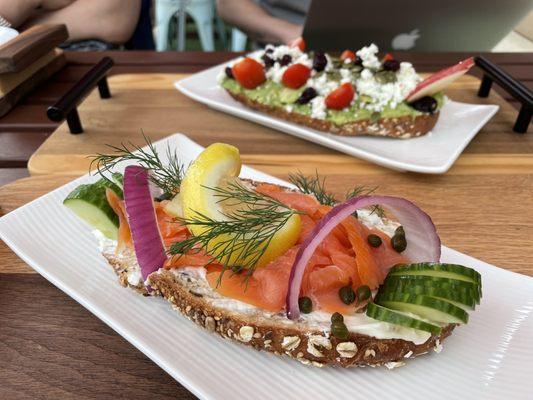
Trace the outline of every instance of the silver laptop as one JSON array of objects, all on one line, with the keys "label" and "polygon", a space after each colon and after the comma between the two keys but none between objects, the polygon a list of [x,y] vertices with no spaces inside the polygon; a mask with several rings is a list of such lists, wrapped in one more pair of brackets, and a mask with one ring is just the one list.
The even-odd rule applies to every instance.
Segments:
[{"label": "silver laptop", "polygon": [[309,49],[335,50],[358,49],[373,42],[382,50],[447,51],[489,51],[519,23],[533,8],[533,0],[313,0],[308,12],[304,28],[303,36]]}]

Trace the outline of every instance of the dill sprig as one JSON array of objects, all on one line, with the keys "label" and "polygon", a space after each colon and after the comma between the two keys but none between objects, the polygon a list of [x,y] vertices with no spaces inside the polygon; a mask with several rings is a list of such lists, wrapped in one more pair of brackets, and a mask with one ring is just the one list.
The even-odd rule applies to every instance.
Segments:
[{"label": "dill sprig", "polygon": [[172,151],[168,144],[166,150],[167,154],[168,164],[164,164],[150,139],[142,133],[147,146],[147,150],[130,142],[126,144],[122,142],[120,146],[106,145],[113,152],[110,154],[104,154],[98,153],[91,162],[91,170],[94,164],[98,173],[104,178],[109,180],[107,173],[112,171],[117,164],[124,161],[134,161],[151,172],[150,177],[151,181],[162,190],[165,195],[171,196],[177,193],[181,184],[184,172],[184,166],[180,161],[176,153]]},{"label": "dill sprig", "polygon": [[[339,203],[334,194],[328,192],[325,185],[326,179],[325,177],[321,178],[316,170],[314,176],[306,176],[299,172],[295,174],[289,174],[289,181],[295,185],[302,193],[313,195],[323,205],[333,206]],[[378,187],[370,188],[363,186],[355,186],[347,191],[344,198],[346,200],[359,196],[372,194]],[[383,208],[378,205],[372,206],[372,213],[376,213],[379,217],[384,217],[385,215]]]},{"label": "dill sprig", "polygon": [[334,195],[326,191],[325,184],[326,178],[320,178],[318,172],[319,171],[315,171],[315,176],[304,176],[300,171],[294,174],[289,174],[289,181],[295,185],[302,193],[309,194],[313,195],[319,202],[324,205],[333,206],[338,203],[338,202]]},{"label": "dill sprig", "polygon": [[224,208],[229,211],[222,212],[223,218],[215,219],[200,212],[196,211],[194,216],[190,218],[177,218],[178,222],[189,227],[195,226],[201,228],[202,233],[196,236],[192,236],[183,241],[172,244],[169,250],[170,255],[178,255],[197,251],[201,249],[213,257],[212,261],[216,261],[222,264],[224,268],[219,278],[220,283],[223,272],[230,267],[235,272],[239,272],[245,269],[248,271],[247,278],[251,275],[257,263],[264,254],[276,234],[287,222],[291,217],[299,212],[288,207],[277,200],[249,189],[240,183],[234,182],[224,187],[206,188],[213,191],[218,203],[223,203]]},{"label": "dill sprig", "polygon": [[[345,196],[346,200],[359,196],[365,195],[369,195],[377,190],[377,186],[372,188],[364,186],[358,186],[348,190]],[[385,212],[382,207],[378,205],[373,205],[371,213],[377,214],[381,218],[385,217]]]}]

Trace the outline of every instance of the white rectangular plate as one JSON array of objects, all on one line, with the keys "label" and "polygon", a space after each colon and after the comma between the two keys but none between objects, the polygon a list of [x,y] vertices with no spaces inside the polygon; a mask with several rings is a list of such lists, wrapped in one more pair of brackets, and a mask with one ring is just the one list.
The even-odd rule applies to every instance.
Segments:
[{"label": "white rectangular plate", "polygon": [[[429,354],[409,361],[405,367],[390,371],[385,368],[358,368],[354,369],[318,368],[302,365],[296,361],[252,349],[220,338],[201,329],[174,311],[161,298],[147,298],[119,285],[115,274],[98,251],[96,242],[88,228],[62,205],[62,200],[75,186],[98,179],[86,175],[0,218],[0,237],[31,267],[106,323],[201,399],[363,399],[398,400],[399,394],[412,400],[443,399],[531,399],[533,384],[531,377],[533,324],[533,279],[504,270],[443,247],[443,261],[463,264],[477,269],[483,276],[483,299],[468,325],[457,328],[452,336],[447,339],[440,354]],[[177,151],[182,161],[188,165],[203,149],[183,135],[178,134],[156,143],[156,147],[164,158],[167,143]],[[245,166],[242,175],[252,179],[283,183],[279,180]]]},{"label": "white rectangular plate", "polygon": [[246,107],[229,96],[217,83],[217,74],[230,62],[213,67],[176,82],[175,87],[185,95],[210,107],[269,127],[295,136],[383,166],[398,170],[437,174],[446,172],[477,133],[500,108],[496,105],[478,105],[448,101],[442,109],[437,124],[431,132],[422,137],[405,140],[382,137],[370,137],[366,136],[348,137],[326,133],[287,121]]}]

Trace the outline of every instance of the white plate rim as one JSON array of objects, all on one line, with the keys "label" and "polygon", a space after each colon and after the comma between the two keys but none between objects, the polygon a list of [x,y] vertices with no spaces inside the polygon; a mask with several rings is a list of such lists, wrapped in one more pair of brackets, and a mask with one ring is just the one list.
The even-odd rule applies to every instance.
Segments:
[{"label": "white plate rim", "polygon": [[[445,162],[437,166],[429,166],[421,164],[402,162],[355,147],[335,140],[326,133],[317,131],[306,127],[247,108],[237,108],[235,104],[226,104],[194,92],[186,86],[189,81],[193,80],[200,74],[214,73],[235,60],[231,60],[178,80],[174,82],[175,88],[186,96],[212,108],[280,131],[287,134],[322,145],[382,166],[396,170],[430,174],[442,174],[448,171],[466,147],[482,128],[499,110],[499,105],[491,104],[475,104],[486,109],[487,113],[471,130],[469,135],[464,138],[449,156]],[[463,103],[449,100],[454,103],[468,105],[474,104]],[[291,127],[289,131],[283,127],[288,125]]]}]

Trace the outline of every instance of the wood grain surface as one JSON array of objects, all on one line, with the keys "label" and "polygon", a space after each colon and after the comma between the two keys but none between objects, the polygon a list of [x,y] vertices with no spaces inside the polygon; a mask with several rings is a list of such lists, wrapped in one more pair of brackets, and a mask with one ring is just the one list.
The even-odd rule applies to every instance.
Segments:
[{"label": "wood grain surface", "polygon": [[[28,167],[31,175],[57,173],[82,174],[88,170],[91,155],[106,151],[105,144],[117,145],[129,141],[142,146],[141,129],[155,141],[176,132],[181,132],[205,146],[214,141],[223,141],[236,145],[245,154],[308,154],[326,154],[330,157],[346,158],[340,153],[307,142],[284,133],[213,110],[186,97],[173,88],[173,82],[184,76],[174,74],[113,75],[109,80],[113,98],[102,101],[94,91],[78,109],[86,133],[79,135],[71,135],[66,124],[62,124],[31,157]],[[512,132],[516,111],[499,95],[493,91],[488,98],[482,99],[476,96],[479,80],[471,76],[465,76],[454,83],[446,92],[454,100],[472,103],[498,104],[501,110],[481,131],[467,148],[461,158],[482,154],[492,155],[499,154],[533,154],[533,136],[516,134]],[[376,167],[371,163],[353,159],[353,165],[371,172]]]},{"label": "wood grain surface", "polygon": [[0,73],[11,72],[19,72],[40,58],[63,42],[68,39],[68,32],[65,25],[37,25],[26,30],[13,39],[0,46]]},{"label": "wood grain surface", "polygon": [[[445,245],[506,269],[533,276],[531,249],[533,242],[533,135],[517,135],[510,132],[516,112],[499,97],[493,96],[485,101],[501,105],[502,109],[468,147],[453,168],[446,175],[436,176],[394,172],[275,131],[210,110],[185,98],[168,86],[177,73],[195,71],[234,57],[231,53],[115,53],[109,54],[115,58],[114,74],[149,73],[153,75],[116,76],[110,84],[114,96],[111,106],[91,120],[94,131],[113,140],[139,140],[138,131],[141,127],[152,137],[159,138],[178,131],[186,132],[203,146],[215,141],[226,141],[240,146],[245,163],[284,179],[288,172],[299,170],[310,175],[317,170],[326,176],[330,189],[340,195],[351,184],[378,186],[378,193],[405,196],[420,204],[433,218]],[[0,243],[0,388],[0,399],[166,398],[193,399],[192,395],[94,316],[43,279],[24,263],[4,244]],[[100,58],[101,54],[67,54],[68,66],[36,91],[0,121],[0,135],[8,133],[0,143],[0,156],[10,157],[10,166],[19,165],[29,151],[21,149],[26,140],[15,133],[48,135],[58,126],[46,120],[44,109],[52,103]],[[60,168],[55,175],[40,175],[20,180],[0,188],[0,216],[86,172],[87,161],[83,155],[102,149],[103,142],[98,143],[87,134],[78,138],[66,137],[61,150],[43,146],[36,168],[47,168],[47,161]],[[533,54],[490,55],[489,57],[533,87]],[[401,59],[413,61],[419,70],[432,71],[463,58],[464,53],[429,54],[401,53]],[[8,180],[27,173],[21,169],[4,169],[0,179]],[[100,101],[92,94],[83,105],[98,108]],[[474,96],[476,83],[464,82],[468,96]],[[20,147],[19,153],[1,148],[1,143]],[[137,92],[125,90],[134,82]],[[109,124],[118,122],[110,136]],[[70,166],[75,166],[75,172],[67,176]],[[33,150],[36,142],[27,141]],[[61,153],[66,161],[58,161]]]},{"label": "wood grain surface", "polygon": [[[51,52],[51,58],[46,60],[46,64],[41,65],[29,74],[24,76],[24,80],[21,81],[0,97],[0,117],[7,113],[25,96],[43,82],[47,80],[58,71],[66,65],[66,60],[62,51]],[[24,73],[20,72],[16,75]]]}]

